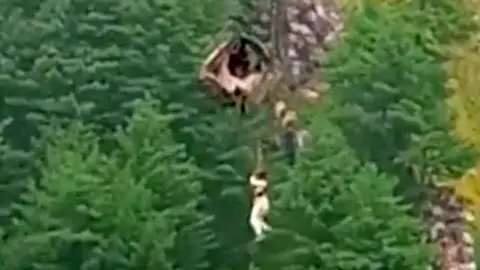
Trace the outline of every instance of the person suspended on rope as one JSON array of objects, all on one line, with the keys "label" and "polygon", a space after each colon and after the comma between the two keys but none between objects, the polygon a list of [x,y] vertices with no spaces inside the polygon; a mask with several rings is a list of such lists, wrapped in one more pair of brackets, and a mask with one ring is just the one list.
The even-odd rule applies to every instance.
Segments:
[{"label": "person suspended on rope", "polygon": [[310,136],[309,132],[303,129],[298,129],[298,118],[297,114],[294,110],[288,109],[286,103],[282,101],[275,102],[274,111],[274,116],[278,126],[280,130],[280,134],[283,134],[284,139],[289,142],[283,142],[290,144],[294,147],[302,148],[305,147]]},{"label": "person suspended on rope", "polygon": [[268,190],[268,183],[267,174],[265,170],[260,170],[250,175],[249,179],[249,183],[252,189],[253,195],[253,202],[250,215],[249,222],[256,237],[256,241],[262,240],[265,236],[266,232],[271,230],[271,227],[266,223],[265,219],[268,214],[270,205],[267,192]]}]

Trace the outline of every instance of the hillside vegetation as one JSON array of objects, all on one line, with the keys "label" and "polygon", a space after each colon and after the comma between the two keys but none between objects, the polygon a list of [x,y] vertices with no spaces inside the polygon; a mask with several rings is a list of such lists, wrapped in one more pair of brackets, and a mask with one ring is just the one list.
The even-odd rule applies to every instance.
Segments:
[{"label": "hillside vegetation", "polygon": [[221,39],[230,14],[238,14],[243,1],[193,0],[95,0],[44,0],[35,2],[6,0],[0,6],[0,124],[0,268],[12,270],[197,269],[230,270],[359,269],[363,270],[400,269],[424,270],[433,258],[430,246],[424,243],[424,221],[422,213],[433,178],[455,179],[475,165],[478,154],[455,131],[453,110],[446,104],[448,79],[443,63],[450,59],[441,49],[450,44],[467,41],[474,26],[464,7],[448,0],[413,1],[382,3],[359,1],[350,8],[344,40],[327,58],[324,80],[331,85],[323,107],[303,109],[301,122],[312,133],[312,141],[294,166],[287,166],[281,153],[272,152],[264,159],[270,175],[271,210],[268,221],[274,229],[263,242],[255,242],[247,221],[251,205],[251,194],[245,178],[255,168],[254,150],[257,140],[271,134],[266,111],[258,108],[241,117],[233,108],[225,108],[196,81],[198,66]]}]

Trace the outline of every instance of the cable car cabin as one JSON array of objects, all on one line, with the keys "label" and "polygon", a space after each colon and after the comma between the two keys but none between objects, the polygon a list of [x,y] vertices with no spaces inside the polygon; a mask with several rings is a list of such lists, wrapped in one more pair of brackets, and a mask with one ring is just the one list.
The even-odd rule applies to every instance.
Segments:
[{"label": "cable car cabin", "polygon": [[242,37],[237,40],[222,43],[210,54],[204,62],[198,78],[205,83],[215,94],[223,96],[228,100],[230,104],[241,104],[243,107],[245,102],[252,101],[256,103],[260,102],[263,97],[259,96],[261,92],[262,84],[265,80],[267,68],[269,60],[265,50],[259,43],[245,37]]}]

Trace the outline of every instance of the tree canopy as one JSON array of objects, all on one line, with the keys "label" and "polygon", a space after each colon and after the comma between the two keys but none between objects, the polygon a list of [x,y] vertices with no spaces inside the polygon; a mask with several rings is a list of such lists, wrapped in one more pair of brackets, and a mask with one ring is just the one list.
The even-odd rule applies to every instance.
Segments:
[{"label": "tree canopy", "polygon": [[[432,186],[428,179],[451,179],[460,176],[475,165],[477,156],[474,124],[479,107],[468,101],[475,98],[475,46],[473,17],[461,3],[444,0],[418,1],[359,1],[349,6],[342,40],[322,64],[322,80],[330,86],[321,103],[299,108],[300,124],[311,134],[311,143],[299,152],[297,162],[291,167],[279,151],[271,151],[261,160],[271,176],[269,195],[271,207],[267,222],[274,228],[263,242],[256,242],[247,220],[253,199],[246,179],[259,162],[255,149],[260,139],[270,139],[273,133],[267,109],[255,108],[242,116],[233,108],[226,108],[196,79],[199,66],[208,53],[231,32],[230,17],[245,14],[252,7],[245,1],[116,0],[28,1],[6,0],[0,7],[0,95],[0,268],[12,270],[197,269],[221,270],[262,269],[268,270],[321,269],[425,269],[434,258],[431,246],[425,241],[427,224],[423,211],[429,202],[425,194]],[[452,93],[455,105],[445,103]],[[465,185],[470,192],[477,185]]]}]

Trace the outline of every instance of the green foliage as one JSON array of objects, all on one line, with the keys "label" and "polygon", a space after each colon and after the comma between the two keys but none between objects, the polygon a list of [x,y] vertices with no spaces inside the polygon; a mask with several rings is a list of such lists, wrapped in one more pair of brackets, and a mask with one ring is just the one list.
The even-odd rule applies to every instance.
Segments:
[{"label": "green foliage", "polygon": [[0,198],[0,226],[7,224],[12,212],[10,206],[11,203],[17,200],[19,195],[24,191],[25,186],[22,180],[30,176],[34,173],[31,169],[33,164],[34,156],[23,151],[16,150],[12,146],[2,135],[4,130],[12,124],[12,118],[5,118],[0,120]]},{"label": "green foliage", "polygon": [[303,161],[284,177],[288,179],[276,184],[272,194],[274,211],[271,216],[271,225],[275,228],[270,237],[260,245],[260,250],[257,256],[262,269],[425,269],[428,263],[427,247],[421,244],[419,236],[421,232],[420,220],[409,215],[410,207],[394,194],[397,181],[392,177],[382,173],[372,164],[362,165],[348,145],[340,130],[325,117],[321,116],[322,112],[317,112],[313,118],[313,122],[309,127],[315,138],[309,150],[305,152]]},{"label": "green foliage", "polygon": [[[0,24],[5,33],[0,36],[0,80],[2,84],[2,96],[5,103],[1,112],[4,117],[11,116],[13,120],[12,128],[6,132],[6,136],[17,149],[31,150],[30,137],[35,136],[38,122],[46,122],[53,115],[62,119],[63,124],[68,123],[73,119],[80,119],[95,124],[95,131],[100,135],[101,149],[113,150],[117,147],[110,133],[118,124],[123,124],[132,106],[131,101],[147,92],[163,101],[158,110],[164,112],[182,112],[182,116],[168,123],[174,133],[175,140],[186,143],[188,154],[193,156],[205,173],[198,176],[205,184],[205,192],[210,199],[208,209],[216,215],[215,227],[221,234],[224,244],[221,251],[229,252],[237,248],[238,244],[248,240],[249,232],[243,216],[231,211],[235,209],[246,214],[249,208],[245,201],[244,177],[254,164],[247,150],[254,142],[259,121],[242,119],[230,111],[226,113],[218,112],[218,102],[208,98],[203,88],[196,83],[196,74],[199,65],[219,40],[216,36],[224,26],[228,16],[238,5],[236,1],[144,1],[65,1],[57,2],[47,1],[31,4],[13,0],[3,4],[0,10]],[[219,261],[232,262],[228,255],[217,256]],[[227,195],[222,194],[225,189],[234,191]],[[21,136],[17,136],[19,128],[23,131]]]},{"label": "green foliage", "polygon": [[[120,1],[102,0],[91,3],[83,1],[64,1],[60,4],[55,4],[51,1],[42,1],[37,5],[6,3],[2,9],[2,27],[5,31],[2,37],[2,56],[1,75],[8,114],[23,108],[22,113],[39,112],[57,113],[66,116],[81,114],[91,120],[96,120],[111,126],[123,122],[123,111],[129,107],[129,101],[146,91],[153,92],[165,99],[175,95],[191,93],[196,66],[201,61],[200,56],[205,46],[212,42],[211,37],[220,28],[227,14],[218,11],[229,5],[213,1],[199,1],[186,3],[182,1]],[[72,99],[73,95],[77,98],[77,103]]]},{"label": "green foliage", "polygon": [[[266,162],[273,175],[271,223],[275,229],[257,251],[250,250],[252,237],[247,220],[251,200],[245,178],[257,164],[253,151],[259,139],[271,138],[266,112],[255,107],[247,116],[241,116],[233,109],[223,109],[196,81],[197,67],[220,40],[229,15],[249,9],[243,0],[222,1],[212,0],[169,0],[27,1],[8,0],[0,6],[0,79],[1,85],[0,118],[12,120],[2,133],[4,140],[0,141],[0,222],[7,220],[0,231],[0,269],[143,269],[425,269],[429,255],[419,236],[422,225],[411,214],[413,208],[394,194],[419,187],[411,183],[414,169],[453,174],[471,165],[471,155],[451,135],[450,114],[443,101],[445,80],[440,64],[439,46],[463,36],[460,30],[469,29],[469,21],[460,15],[460,8],[447,1],[410,1],[389,6],[366,4],[352,15],[345,40],[330,58],[328,79],[332,104],[324,111],[314,111],[307,129],[313,133],[313,143],[293,169],[267,155]],[[46,124],[39,140],[35,140],[41,122]],[[26,188],[20,201],[17,195]]]},{"label": "green foliage", "polygon": [[475,239],[475,244],[474,249],[475,247],[475,252],[474,257],[475,255],[475,261],[477,264],[477,266],[480,262],[480,251],[478,243],[479,243],[480,238],[478,234],[478,232],[473,236],[475,237],[474,241]]},{"label": "green foliage", "polygon": [[348,139],[348,143],[353,147],[362,160],[375,162],[381,170],[390,172],[398,176],[405,188],[414,186],[412,171],[413,167],[441,174],[454,175],[473,165],[474,157],[473,153],[461,145],[453,135],[451,112],[445,102],[444,82],[445,78],[440,59],[433,54],[418,42],[418,37],[424,35],[423,28],[419,27],[419,21],[412,19],[412,7],[373,5],[369,4],[364,10],[353,13],[345,42],[331,55],[328,80],[332,86],[331,96],[336,104],[335,113],[335,122],[341,126]]},{"label": "green foliage", "polygon": [[457,2],[453,2],[446,0],[427,0],[423,1],[409,1],[403,4],[409,12],[408,17],[417,25],[422,26],[421,31],[418,36],[419,46],[428,47],[445,56],[445,50],[441,51],[443,45],[456,41],[461,40],[469,36],[470,32],[478,28],[472,18],[475,13],[475,9],[467,6],[463,1]]},{"label": "green foliage", "polygon": [[208,251],[215,247],[215,239],[208,226],[212,218],[202,212],[204,198],[201,194],[201,185],[198,179],[199,171],[186,155],[183,145],[174,143],[167,125],[172,116],[156,114],[159,105],[142,102],[125,130],[118,129],[119,147],[110,155],[101,152],[98,138],[84,125],[75,121],[66,129],[49,130],[44,138],[47,149],[39,185],[32,183],[22,202],[15,207],[20,214],[6,234],[5,242],[0,251],[0,259],[6,269],[102,269],[205,269],[209,267],[206,257]]},{"label": "green foliage", "polygon": [[[214,149],[222,138],[230,138],[231,134],[242,134],[229,126],[232,115],[221,115],[217,120],[210,117],[210,108],[218,108],[218,102],[206,98],[205,90],[196,83],[197,68],[218,40],[215,35],[224,27],[230,9],[235,8],[235,1],[180,1],[172,0],[150,1],[118,1],[104,0],[92,2],[86,1],[43,1],[33,4],[14,0],[3,3],[0,9],[0,26],[3,32],[0,36],[0,80],[2,85],[0,117],[12,117],[13,122],[5,132],[6,139],[14,150],[27,157],[31,156],[30,136],[36,136],[38,123],[48,122],[52,115],[62,119],[62,124],[68,124],[73,118],[96,124],[95,131],[100,135],[101,149],[111,150],[116,148],[116,140],[109,134],[119,123],[123,125],[131,110],[132,100],[146,92],[164,101],[157,110],[164,112],[183,112],[182,116],[168,123],[174,132],[175,140],[187,142],[187,151],[201,161],[225,167],[238,165],[223,157],[223,149],[227,152],[239,144],[235,139],[225,148]],[[218,223],[217,228],[226,228],[221,222],[228,220],[236,224],[244,221],[242,217],[232,218],[230,204],[213,202],[210,204],[224,208],[223,212],[230,213]],[[26,177],[12,166],[0,175],[2,179],[15,176],[14,182],[22,186]],[[206,193],[213,197],[224,186],[200,176],[199,180],[207,179]],[[218,130],[201,132],[204,127],[221,122],[226,123],[226,134]],[[22,162],[28,171],[33,170],[33,164]],[[245,163],[244,154],[239,154],[240,161]],[[228,180],[225,174],[214,177]],[[244,171],[235,173],[236,180]],[[210,157],[220,157],[219,162],[215,161]],[[195,131],[185,129],[195,125]],[[232,233],[235,238],[240,234]],[[234,203],[233,208],[240,207]],[[207,170],[212,168],[204,165]]]},{"label": "green foliage", "polygon": [[451,93],[449,100],[449,105],[456,111],[456,130],[459,136],[468,144],[480,150],[480,136],[478,136],[480,129],[480,114],[477,112],[480,111],[480,93],[476,90],[480,79],[476,75],[480,70],[480,49],[478,46],[479,38],[478,34],[474,34],[469,40],[458,43],[451,47],[451,55],[450,60],[445,65],[448,75],[447,88]]},{"label": "green foliage", "polygon": [[202,181],[204,185],[204,190],[209,199],[209,209],[215,217],[214,224],[215,231],[219,234],[219,238],[222,247],[218,251],[216,259],[225,269],[243,269],[248,266],[249,260],[246,245],[252,237],[247,220],[250,205],[247,177],[255,168],[257,164],[254,150],[257,145],[258,140],[270,135],[266,123],[264,112],[253,111],[244,117],[240,116],[238,112],[233,109],[216,112],[207,113],[195,120],[195,125],[187,127],[186,131],[191,135],[193,140],[187,143],[190,147],[190,153],[194,156],[197,163],[207,173],[202,175]]},{"label": "green foliage", "polygon": [[[96,131],[103,135],[125,121],[131,110],[131,101],[147,92],[165,101],[161,111],[187,111],[192,114],[188,119],[195,119],[195,108],[200,101],[205,100],[204,95],[196,96],[202,90],[194,83],[198,65],[215,43],[214,35],[224,26],[230,7],[235,1],[221,2],[211,0],[190,2],[172,0],[150,1],[114,1],[108,0],[92,1],[39,1],[33,4],[14,0],[7,0],[0,8],[0,82],[2,86],[0,102],[0,118],[12,118],[12,124],[5,130],[4,135],[10,146],[23,157],[21,161],[26,169],[33,170],[33,164],[28,163],[32,148],[31,137],[37,135],[37,123],[47,122],[52,115],[63,119],[64,124],[78,118],[97,123]],[[10,169],[5,177],[15,177],[19,182],[26,175]],[[176,119],[176,126],[184,126],[186,122]]]}]

